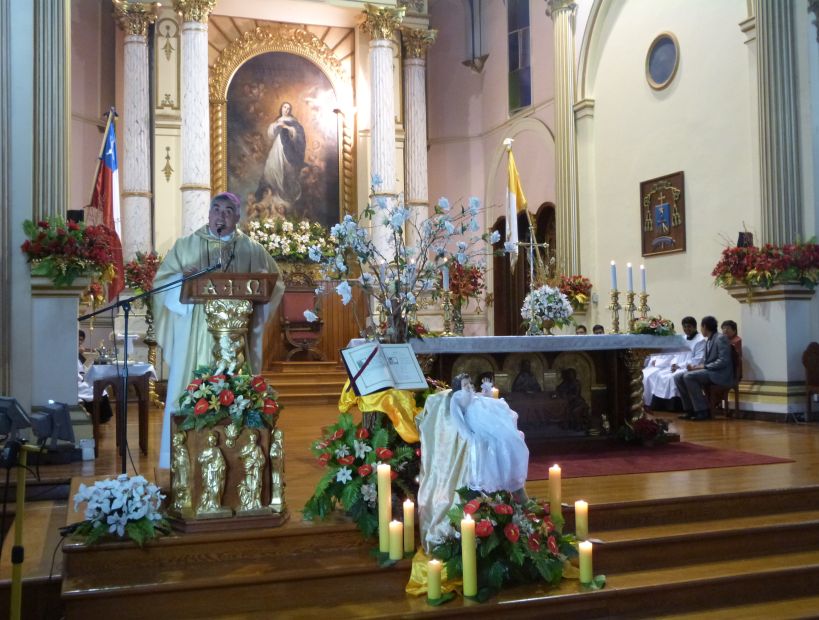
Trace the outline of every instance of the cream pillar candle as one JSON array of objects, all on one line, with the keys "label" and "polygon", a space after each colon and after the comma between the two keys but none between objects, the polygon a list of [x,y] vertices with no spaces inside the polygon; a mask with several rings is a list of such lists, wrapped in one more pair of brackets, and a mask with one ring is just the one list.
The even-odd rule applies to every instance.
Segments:
[{"label": "cream pillar candle", "polygon": [[403,545],[405,551],[413,551],[415,547],[414,527],[415,509],[414,503],[410,500],[406,499],[403,505],[404,522],[403,537]]},{"label": "cream pillar candle", "polygon": [[389,464],[382,463],[377,466],[377,487],[378,507],[379,529],[379,548],[380,552],[385,553],[389,552],[389,523],[391,519],[391,507],[392,503],[391,492],[391,468]]},{"label": "cream pillar candle", "polygon": [[427,577],[428,599],[433,601],[441,598],[442,594],[441,586],[442,570],[442,564],[439,560],[433,559],[428,562],[427,569]]},{"label": "cream pillar candle", "polygon": [[583,500],[577,500],[575,503],[575,534],[579,541],[588,538],[588,503]]},{"label": "cream pillar candle", "polygon": [[389,524],[389,560],[399,560],[403,558],[403,525],[400,521],[392,520]]},{"label": "cream pillar candle", "polygon": [[551,514],[556,515],[562,515],[561,503],[562,499],[561,486],[561,468],[556,464],[549,468],[549,499]]},{"label": "cream pillar candle", "polygon": [[591,542],[587,541],[579,542],[579,562],[580,580],[581,584],[590,584],[593,580],[593,575],[592,552],[593,546]]},{"label": "cream pillar candle", "polygon": [[464,518],[461,522],[462,567],[463,577],[463,594],[467,597],[473,597],[477,595],[477,573],[476,552],[475,523],[470,514],[466,514]]},{"label": "cream pillar candle", "polygon": [[494,386],[491,390],[491,392],[492,398],[499,399],[499,389],[495,387]]}]

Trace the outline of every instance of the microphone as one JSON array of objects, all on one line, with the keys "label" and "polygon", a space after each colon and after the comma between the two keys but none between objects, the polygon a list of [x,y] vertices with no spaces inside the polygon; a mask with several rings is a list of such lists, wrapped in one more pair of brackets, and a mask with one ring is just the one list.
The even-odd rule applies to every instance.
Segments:
[{"label": "microphone", "polygon": [[220,224],[218,224],[216,228],[216,232],[220,237],[224,228],[224,225]]}]

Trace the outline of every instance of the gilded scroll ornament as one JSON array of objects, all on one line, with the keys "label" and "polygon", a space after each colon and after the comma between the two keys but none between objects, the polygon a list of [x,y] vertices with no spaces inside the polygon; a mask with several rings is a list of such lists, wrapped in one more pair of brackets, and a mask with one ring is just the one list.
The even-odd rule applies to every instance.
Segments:
[{"label": "gilded scroll ornament", "polygon": [[114,11],[114,16],[121,29],[128,35],[147,36],[148,27],[157,20],[157,11],[160,5],[158,2],[150,3],[141,3],[129,2],[125,0],[112,0]]},{"label": "gilded scroll ornament", "polygon": [[207,438],[207,447],[200,452],[197,460],[201,469],[201,488],[199,501],[197,507],[197,516],[221,516],[225,513],[230,514],[230,510],[222,507],[221,502],[225,487],[226,463],[223,455],[218,445],[218,436],[216,432],[210,431]]},{"label": "gilded scroll ornament", "polygon": [[176,512],[182,514],[190,510],[192,506],[191,483],[191,468],[189,452],[186,443],[186,433],[178,431],[174,433],[172,442],[173,446],[171,467],[172,479],[173,503],[172,509]]},{"label": "gilded scroll ornament", "polygon": [[253,304],[249,300],[227,299],[220,298],[206,301],[205,306],[205,313],[209,331],[214,338],[213,353],[214,363],[218,364],[222,363],[227,367],[232,364],[235,368],[242,368],[245,362],[246,336],[250,319],[253,309]]},{"label": "gilded scroll ornament", "polygon": [[365,4],[365,21],[361,24],[361,28],[370,35],[372,39],[392,40],[394,31],[400,26],[406,12],[406,8],[381,7],[371,4]]},{"label": "gilded scroll ornament", "polygon": [[216,4],[216,0],[173,0],[173,9],[179,14],[183,22],[194,22],[207,23],[209,16]]},{"label": "gilded scroll ornament", "polygon": [[276,429],[273,434],[269,452],[271,472],[271,497],[270,508],[275,512],[283,512],[285,507],[284,494],[284,459],[283,434],[280,429]]},{"label": "gilded scroll ornament", "polygon": [[238,510],[240,512],[257,511],[262,509],[261,497],[262,483],[262,474],[265,462],[264,450],[259,446],[257,433],[251,431],[248,435],[247,444],[241,449],[239,456],[244,466],[244,477],[238,485],[238,491],[240,503]]},{"label": "gilded scroll ornament", "polygon": [[405,58],[413,58],[424,59],[428,48],[435,42],[438,30],[430,29],[403,27],[401,29],[404,54]]}]

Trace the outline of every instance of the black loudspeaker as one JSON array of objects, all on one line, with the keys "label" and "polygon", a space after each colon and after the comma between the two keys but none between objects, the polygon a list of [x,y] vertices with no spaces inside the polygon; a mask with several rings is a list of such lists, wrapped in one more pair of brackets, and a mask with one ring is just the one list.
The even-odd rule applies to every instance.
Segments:
[{"label": "black loudspeaker", "polygon": [[84,209],[71,209],[67,211],[67,220],[73,221],[76,223],[80,223],[84,221]]},{"label": "black loudspeaker", "polygon": [[753,247],[753,233],[747,232],[739,232],[738,236],[737,247]]}]

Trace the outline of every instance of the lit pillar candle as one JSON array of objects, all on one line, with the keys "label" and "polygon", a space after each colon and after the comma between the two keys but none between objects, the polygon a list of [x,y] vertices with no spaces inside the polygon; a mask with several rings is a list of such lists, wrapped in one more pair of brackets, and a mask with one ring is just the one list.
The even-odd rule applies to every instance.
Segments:
[{"label": "lit pillar candle", "polygon": [[414,533],[414,526],[415,508],[414,503],[408,499],[403,503],[404,525],[403,535],[404,539],[403,545],[405,551],[409,551],[414,550],[415,546]]},{"label": "lit pillar candle", "polygon": [[442,288],[445,292],[449,290],[449,270],[448,266],[444,265],[441,269],[442,275]]},{"label": "lit pillar candle", "polygon": [[389,523],[391,519],[391,469],[389,464],[382,463],[377,466],[377,487],[378,507],[379,529],[379,548],[380,552],[385,553],[389,552]]},{"label": "lit pillar candle", "polygon": [[558,515],[562,514],[561,505],[562,498],[561,495],[561,468],[556,464],[549,468],[549,499],[551,514]]},{"label": "lit pillar candle", "polygon": [[575,503],[575,529],[576,537],[580,540],[588,538],[588,503],[583,500],[577,500]]},{"label": "lit pillar candle", "polygon": [[645,266],[641,264],[640,266],[641,278],[641,291],[642,293],[646,293],[646,271]]},{"label": "lit pillar candle", "polygon": [[428,562],[427,580],[428,596],[428,600],[437,600],[441,598],[442,593],[441,588],[442,568],[442,564],[439,560],[433,559]]},{"label": "lit pillar candle", "polygon": [[499,389],[495,387],[494,386],[491,390],[491,394],[492,398],[499,399]]},{"label": "lit pillar candle", "polygon": [[591,542],[587,541],[579,542],[579,562],[580,580],[581,584],[590,584],[593,580],[593,575],[592,552],[593,546]]},{"label": "lit pillar candle", "polygon": [[611,262],[611,289],[616,291],[617,287],[617,280],[616,265],[614,259]]},{"label": "lit pillar candle", "polygon": [[469,597],[473,597],[477,595],[477,572],[476,553],[475,522],[468,513],[461,521],[462,570],[463,574],[463,595]]},{"label": "lit pillar candle", "polygon": [[389,560],[400,560],[403,556],[403,525],[400,521],[392,520],[389,524]]},{"label": "lit pillar candle", "polygon": [[629,261],[627,264],[627,274],[628,292],[633,292],[633,274],[632,265]]}]

